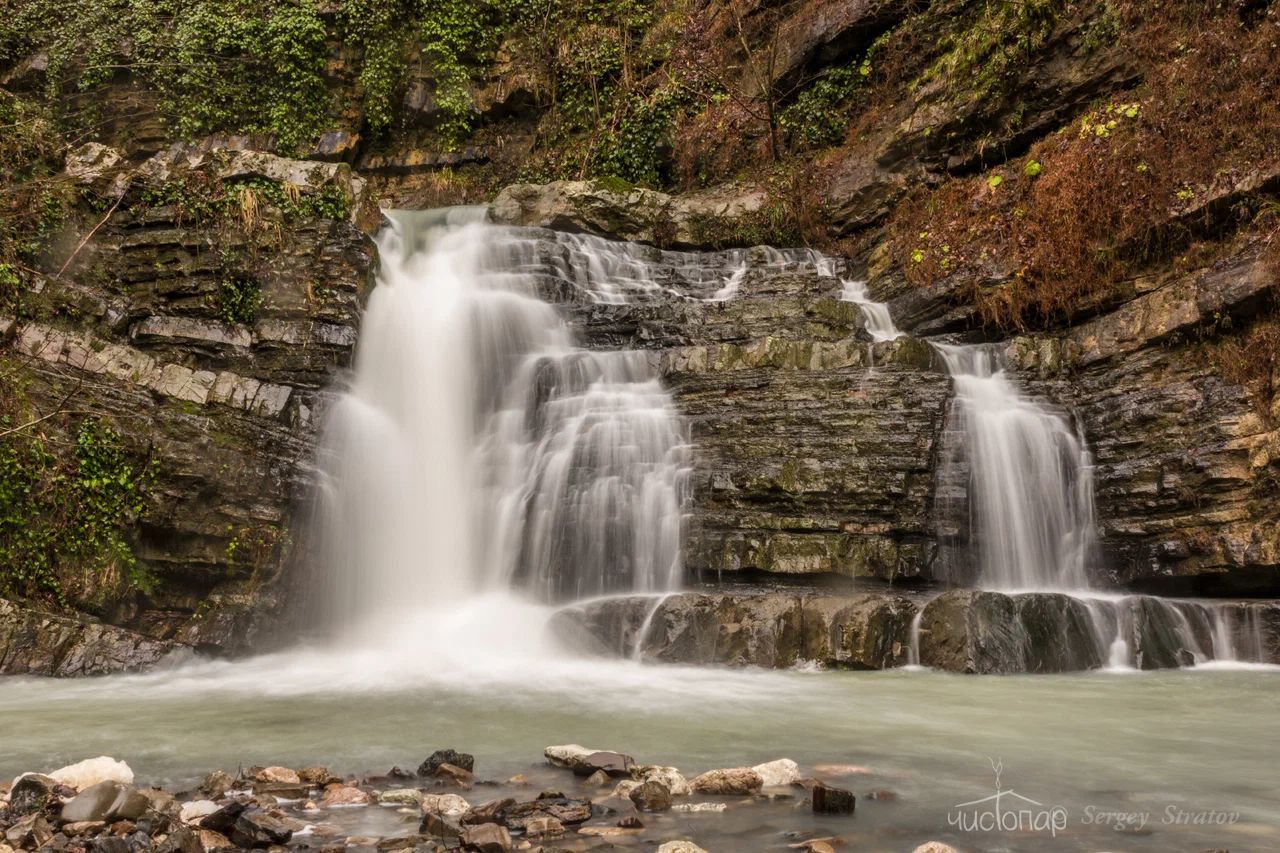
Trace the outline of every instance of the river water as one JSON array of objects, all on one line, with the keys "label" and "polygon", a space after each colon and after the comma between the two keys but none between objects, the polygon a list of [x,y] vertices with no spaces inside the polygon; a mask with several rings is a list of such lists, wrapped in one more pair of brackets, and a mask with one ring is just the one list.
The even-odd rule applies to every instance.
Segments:
[{"label": "river water", "polygon": [[[445,641],[452,632],[478,629],[487,617],[478,611],[430,636],[422,647],[389,646],[380,652],[301,651],[238,662],[204,662],[144,675],[69,681],[10,679],[0,683],[0,775],[50,768],[105,753],[129,761],[142,781],[182,787],[212,769],[265,764],[326,765],[342,773],[384,773],[394,765],[412,768],[434,749],[448,746],[475,753],[480,778],[502,780],[523,772],[544,785],[575,786],[564,771],[539,771],[543,747],[565,741],[628,752],[639,761],[676,765],[686,773],[788,757],[800,763],[803,775],[817,775],[860,794],[888,789],[896,799],[860,799],[855,818],[814,818],[799,799],[733,801],[723,815],[692,814],[650,822],[650,841],[687,834],[711,851],[779,849],[789,832],[832,832],[862,850],[906,850],[933,837],[965,849],[1062,850],[1280,849],[1280,721],[1274,712],[1277,672],[1243,667],[1118,674],[985,678],[921,671],[867,673],[734,671],[573,658],[534,643],[523,653],[484,665]],[[1002,765],[1001,787],[1067,815],[1057,831],[962,832],[959,804],[984,799],[996,791],[991,761]],[[1102,814],[1149,815],[1144,828],[1122,832],[1097,821]],[[1214,810],[1232,822],[1206,825],[1164,822],[1181,814],[1212,820]]]}]

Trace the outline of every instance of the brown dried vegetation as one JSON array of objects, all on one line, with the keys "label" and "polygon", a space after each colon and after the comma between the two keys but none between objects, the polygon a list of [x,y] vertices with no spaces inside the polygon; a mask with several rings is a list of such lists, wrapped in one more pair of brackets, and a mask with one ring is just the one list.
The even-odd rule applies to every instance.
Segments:
[{"label": "brown dried vegetation", "polygon": [[1065,320],[1103,300],[1112,286],[1156,260],[1168,258],[1197,238],[1248,225],[1271,192],[1239,191],[1259,175],[1275,174],[1280,160],[1280,21],[1273,7],[1258,13],[1253,4],[1229,3],[1220,5],[1178,4],[1177,13],[1158,20],[1145,19],[1137,6],[1121,8],[1122,41],[1148,70],[1142,87],[1096,104],[1076,121],[1033,146],[1028,155],[978,177],[949,179],[936,189],[920,191],[896,210],[889,225],[896,258],[911,280],[924,286],[953,275],[963,275],[985,321],[1003,328],[1045,327]]}]

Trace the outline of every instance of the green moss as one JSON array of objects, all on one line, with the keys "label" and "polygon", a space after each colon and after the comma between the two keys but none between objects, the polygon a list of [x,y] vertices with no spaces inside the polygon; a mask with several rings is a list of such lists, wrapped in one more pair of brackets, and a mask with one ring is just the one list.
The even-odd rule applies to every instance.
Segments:
[{"label": "green moss", "polygon": [[1051,36],[1070,4],[1065,0],[992,0],[982,3],[971,3],[964,0],[944,10],[955,16],[964,7],[971,8],[966,19],[942,39],[943,55],[916,80],[917,86],[940,80],[950,91],[970,93],[977,98],[984,98],[1017,82],[1020,72]]},{"label": "green moss", "polygon": [[628,194],[636,189],[635,185],[628,181],[615,176],[605,176],[596,178],[591,182],[594,189],[619,194]]},{"label": "green moss", "polygon": [[218,306],[219,316],[228,324],[251,325],[262,302],[262,297],[257,281],[251,277],[243,274],[231,274],[220,282],[218,293]]},{"label": "green moss", "polygon": [[[118,579],[124,587],[146,591],[152,587],[152,579],[135,557],[126,537],[132,522],[142,514],[153,475],[152,469],[131,460],[124,450],[119,435],[107,424],[95,418],[84,418],[76,428],[70,453],[62,452],[49,437],[31,428],[20,429],[0,438],[0,593],[66,604],[66,586],[78,574],[88,572]],[[12,413],[0,418],[0,430],[9,430],[20,425]]]}]

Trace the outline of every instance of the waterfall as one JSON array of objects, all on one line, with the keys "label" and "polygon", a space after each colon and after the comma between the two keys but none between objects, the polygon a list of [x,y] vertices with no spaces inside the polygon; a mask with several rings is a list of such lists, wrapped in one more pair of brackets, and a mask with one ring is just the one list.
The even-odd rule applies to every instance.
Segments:
[{"label": "waterfall", "polygon": [[[364,317],[352,383],[331,412],[323,443],[320,536],[330,622],[368,629],[446,608],[488,591],[515,588],[537,601],[557,602],[610,593],[675,589],[683,576],[682,535],[692,466],[688,431],[644,352],[584,350],[548,295],[569,302],[621,303],[663,291],[655,258],[640,247],[486,224],[483,207],[444,211],[396,212],[378,239],[381,268]],[[683,284],[718,290],[728,273],[686,270]]]},{"label": "waterfall", "polygon": [[[992,347],[934,344],[954,381],[953,424],[958,447],[946,455],[946,465],[967,465],[968,537],[965,550],[978,566],[978,584],[996,590],[1081,590],[1087,588],[1086,567],[1093,550],[1095,525],[1091,460],[1081,438],[1062,415],[1022,394],[1009,378]],[[959,478],[944,465],[938,476],[945,483]]]},{"label": "waterfall", "polygon": [[842,283],[842,299],[857,305],[863,314],[867,331],[875,342],[892,341],[904,335],[897,327],[886,304],[872,300],[868,293],[866,282],[858,279],[844,279]]},{"label": "waterfall", "polygon": [[[1018,601],[1019,613],[1034,592],[1059,592],[1071,599],[1088,633],[1082,648],[1064,651],[1095,666],[1117,671],[1154,666],[1179,666],[1261,659],[1262,644],[1256,614],[1246,606],[1243,626],[1233,625],[1233,605],[1227,603],[1166,600],[1148,596],[1109,595],[1092,589],[1087,574],[1097,550],[1091,457],[1083,438],[1064,413],[1027,396],[1012,382],[995,346],[933,343],[954,383],[953,412],[937,474],[935,508],[944,572],[950,582],[1009,593]],[[864,281],[842,278],[842,299],[858,304],[873,342],[888,341],[901,337],[886,304],[871,300]],[[908,666],[919,664],[923,607],[911,622]],[[821,258],[815,265],[822,274],[836,276],[835,261]],[[1027,641],[1026,631],[1012,630],[1011,635]],[[1012,648],[1010,655],[1027,654],[1029,649]]]}]

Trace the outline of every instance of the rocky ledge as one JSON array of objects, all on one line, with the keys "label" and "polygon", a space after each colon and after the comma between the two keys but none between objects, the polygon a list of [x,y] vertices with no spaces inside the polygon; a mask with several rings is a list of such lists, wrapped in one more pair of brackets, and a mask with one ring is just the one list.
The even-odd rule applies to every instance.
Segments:
[{"label": "rocky ledge", "polygon": [[1153,669],[1195,665],[1212,659],[1280,663],[1280,606],[1275,602],[1215,602],[1162,599],[1148,596],[1092,597],[1043,592],[1010,594],[955,589],[930,599],[883,592],[831,595],[791,592],[754,594],[682,593],[659,597],[622,597],[567,607],[557,618],[560,633],[596,653],[649,659],[664,662],[783,668],[806,664],[853,669],[885,669],[916,663],[941,670],[969,673],[1062,673],[1117,665]]},{"label": "rocky ledge", "polygon": [[144,669],[155,664],[168,655],[179,652],[186,647],[171,642],[156,640],[128,630],[100,623],[25,609],[0,598],[0,675],[83,676]]}]

